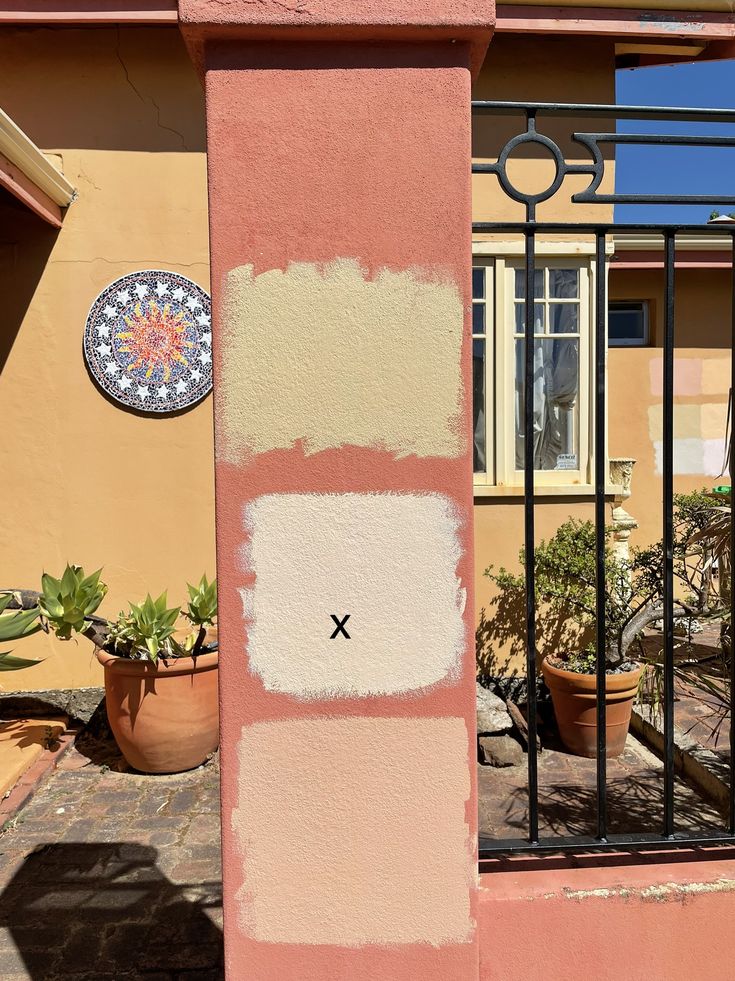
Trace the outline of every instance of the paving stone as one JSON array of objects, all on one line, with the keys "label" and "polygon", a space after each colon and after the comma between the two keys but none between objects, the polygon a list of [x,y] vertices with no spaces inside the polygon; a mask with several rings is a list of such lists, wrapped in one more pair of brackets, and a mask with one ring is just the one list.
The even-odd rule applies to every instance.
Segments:
[{"label": "paving stone", "polygon": [[479,742],[484,764],[496,767],[519,766],[525,762],[525,756],[523,749],[518,741],[511,736],[506,734],[479,736]]},{"label": "paving stone", "polygon": [[[0,837],[0,980],[5,981],[171,981],[219,981],[223,980],[218,804],[218,768],[212,765],[190,774],[160,778],[130,773],[112,773],[91,763],[82,770],[56,770]],[[201,831],[182,841],[193,824]],[[183,881],[171,874],[175,868]]]}]

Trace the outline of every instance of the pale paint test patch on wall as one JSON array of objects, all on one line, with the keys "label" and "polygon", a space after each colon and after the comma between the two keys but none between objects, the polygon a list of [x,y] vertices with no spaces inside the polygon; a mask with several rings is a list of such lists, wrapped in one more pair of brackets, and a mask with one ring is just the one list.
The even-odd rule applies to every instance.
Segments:
[{"label": "pale paint test patch on wall", "polygon": [[[698,475],[716,477],[722,473],[725,444],[724,439],[674,439],[673,444],[674,466],[674,475]],[[655,463],[655,473],[660,476],[663,472],[663,441],[654,441]]]},{"label": "pale paint test patch on wall", "polygon": [[[245,506],[244,521],[250,537],[242,555],[246,571],[256,574],[252,587],[241,590],[248,631],[248,653],[251,669],[261,677],[266,688],[304,698],[383,695],[417,691],[447,678],[458,670],[465,643],[463,616],[465,593],[456,572],[460,557],[459,522],[451,501],[439,494],[315,494],[265,495]],[[335,626],[329,615],[341,617],[351,614],[345,628],[351,637],[330,639]]]},{"label": "pale paint test patch on wall", "polygon": [[[727,418],[727,403],[713,403],[673,405],[674,439],[690,439],[694,438],[709,439],[724,438]],[[648,407],[649,435],[653,442],[663,439],[663,409],[661,403]]]},{"label": "pale paint test patch on wall", "polygon": [[[702,393],[702,359],[676,358],[674,364],[674,395],[694,396]],[[649,366],[652,394],[658,396],[663,395],[663,359],[659,357],[650,359]]]},{"label": "pale paint test patch on wall", "polygon": [[[723,466],[724,442],[727,414],[727,403],[713,403],[676,405],[673,410],[674,432],[673,450],[674,456],[674,474],[681,475],[719,476]],[[654,446],[656,475],[661,475],[663,471],[663,412],[661,404],[648,407],[649,434]]]},{"label": "pale paint test patch on wall", "polygon": [[380,447],[401,455],[460,456],[467,443],[459,417],[462,391],[460,361],[464,317],[462,300],[455,285],[427,280],[414,271],[394,272],[383,270],[373,279],[366,279],[357,261],[341,258],[325,267],[307,263],[292,264],[285,271],[274,269],[254,277],[251,265],[232,269],[225,283],[221,351],[220,401],[218,407],[218,459],[236,463],[248,454],[289,447],[302,438],[307,453],[345,445]]},{"label": "pale paint test patch on wall", "polygon": [[731,362],[729,358],[713,358],[702,360],[702,393],[727,395],[729,391],[731,382]]},{"label": "pale paint test patch on wall", "polygon": [[[476,874],[465,810],[470,791],[467,731],[463,718],[376,718],[291,719],[245,726],[239,744],[239,800],[232,814],[232,830],[243,864],[244,882],[238,893],[237,913],[242,931],[255,940],[274,943],[351,946],[423,943],[436,946],[470,941],[474,927],[470,911],[470,896]],[[431,765],[416,765],[425,755],[431,746]],[[289,845],[298,836],[298,855]]]}]

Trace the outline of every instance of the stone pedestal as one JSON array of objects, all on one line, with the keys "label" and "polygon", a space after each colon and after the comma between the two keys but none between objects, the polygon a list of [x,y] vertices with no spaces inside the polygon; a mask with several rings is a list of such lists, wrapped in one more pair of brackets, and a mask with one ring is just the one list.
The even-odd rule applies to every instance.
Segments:
[{"label": "stone pedestal", "polygon": [[243,1],[181,0],[180,13],[186,40],[206,80],[214,343],[218,568],[220,595],[222,794],[226,963],[231,981],[476,981],[477,971],[475,676],[473,630],[470,279],[470,74],[489,39],[492,6],[483,0]]}]

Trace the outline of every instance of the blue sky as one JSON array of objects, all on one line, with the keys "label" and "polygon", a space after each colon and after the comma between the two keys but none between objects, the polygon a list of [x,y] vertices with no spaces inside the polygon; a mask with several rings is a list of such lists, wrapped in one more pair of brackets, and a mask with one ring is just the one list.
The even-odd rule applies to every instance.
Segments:
[{"label": "blue sky", "polygon": [[[626,193],[703,193],[735,195],[735,147],[703,148],[618,146],[617,151],[616,191]],[[617,72],[616,104],[715,108],[735,108],[735,60],[727,60],[628,70]],[[735,214],[735,205],[676,206],[660,205],[618,205],[615,210],[615,221],[689,222],[696,223],[707,220],[712,210]],[[660,133],[683,133],[695,135],[735,135],[735,124],[705,124],[646,121],[620,121],[618,127],[619,132]]]}]

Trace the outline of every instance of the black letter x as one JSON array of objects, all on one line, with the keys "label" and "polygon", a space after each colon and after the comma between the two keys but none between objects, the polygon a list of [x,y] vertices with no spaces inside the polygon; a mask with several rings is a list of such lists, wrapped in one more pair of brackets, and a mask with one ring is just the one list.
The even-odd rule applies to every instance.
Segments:
[{"label": "black letter x", "polygon": [[343,634],[346,639],[350,639],[350,635],[347,632],[344,625],[350,617],[350,614],[344,615],[343,619],[339,620],[337,616],[331,613],[331,618],[337,626],[329,639],[335,639],[340,633]]}]

